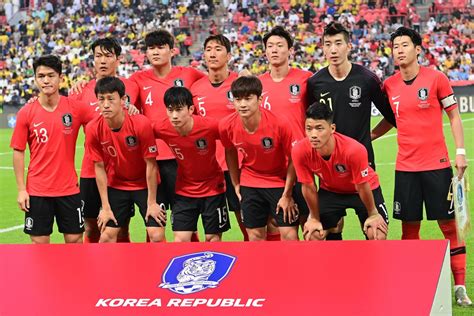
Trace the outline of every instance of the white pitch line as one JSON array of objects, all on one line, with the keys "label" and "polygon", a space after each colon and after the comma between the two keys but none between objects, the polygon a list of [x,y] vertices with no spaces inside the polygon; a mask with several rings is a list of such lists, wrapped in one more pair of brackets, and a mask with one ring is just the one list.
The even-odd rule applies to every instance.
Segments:
[{"label": "white pitch line", "polygon": [[24,227],[24,225],[17,225],[19,226],[15,226],[3,229],[0,229],[0,233],[4,233],[20,229]]}]

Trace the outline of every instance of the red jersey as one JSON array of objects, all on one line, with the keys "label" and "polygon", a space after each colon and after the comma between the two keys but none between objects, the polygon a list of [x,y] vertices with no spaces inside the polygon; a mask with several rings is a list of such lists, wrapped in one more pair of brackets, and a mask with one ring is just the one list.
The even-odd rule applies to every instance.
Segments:
[{"label": "red jersey", "polygon": [[304,125],[305,119],[305,112],[308,106],[306,93],[307,89],[307,79],[312,76],[311,72],[294,68],[290,68],[288,75],[282,81],[278,82],[273,81],[269,72],[259,76],[263,86],[262,98],[263,98],[261,106],[275,113],[278,117],[285,118],[285,121],[288,122],[293,134],[294,140],[299,140],[305,137]]},{"label": "red jersey", "polygon": [[80,127],[94,118],[96,112],[85,104],[61,96],[57,108],[52,112],[45,110],[37,100],[31,104],[27,104],[18,112],[16,125],[11,140],[10,147],[16,150],[25,151],[27,142],[30,152],[30,162],[28,167],[26,188],[30,195],[50,197],[71,195],[79,193],[78,181],[74,161],[77,137]]},{"label": "red jersey", "polygon": [[[144,115],[138,115],[130,116],[126,112],[124,122],[119,131],[113,131],[108,125],[105,119],[101,116],[92,121],[86,128],[86,149],[91,158],[95,162],[104,162],[107,175],[108,186],[117,189],[130,191],[143,189],[147,189],[146,172],[146,165],[145,158],[152,158],[156,159],[157,153],[157,149],[150,121]],[[160,183],[159,173],[157,173],[157,181]]]},{"label": "red jersey", "polygon": [[[88,82],[80,94],[71,94],[70,97],[72,99],[82,101],[89,105],[89,106],[94,107],[98,117],[99,111],[98,101],[95,93],[96,79],[93,79]],[[81,173],[81,178],[95,178],[94,163],[86,151],[85,150],[82,162]],[[126,92],[129,97],[131,104],[135,105],[136,101],[137,87],[135,83],[125,78],[120,78],[123,83],[124,83],[126,88]]]},{"label": "red jersey", "polygon": [[457,103],[447,77],[441,72],[421,66],[417,78],[410,84],[405,84],[399,72],[387,79],[384,84],[384,88],[390,100],[391,106],[396,118],[397,130],[398,152],[396,166],[396,170],[403,171],[419,171],[436,170],[450,167],[450,162],[443,132],[442,120],[443,110],[448,112],[457,108]]},{"label": "red jersey", "polygon": [[[193,96],[194,105],[200,115],[220,120],[229,115],[235,112],[231,90],[231,84],[239,76],[235,73],[231,72],[226,80],[218,87],[214,87],[210,82],[208,77],[204,77],[194,83],[191,89]],[[220,140],[217,140],[216,155],[219,164],[223,170],[227,170],[227,166],[225,160],[225,151]]]},{"label": "red jersey", "polygon": [[[189,89],[193,83],[205,75],[192,67],[173,66],[169,74],[164,78],[160,78],[155,75],[153,69],[144,70],[134,73],[129,79],[134,81],[139,88],[138,95],[137,107],[141,109],[142,113],[150,119],[154,123],[162,120],[163,118],[167,118],[166,109],[163,98],[167,89],[174,86],[183,86]],[[174,159],[174,155],[161,139],[156,141],[160,152],[158,158],[160,160]]]},{"label": "red jersey", "polygon": [[292,134],[290,128],[286,125],[280,122],[278,118],[271,112],[260,108],[261,114],[261,120],[257,129],[254,133],[250,134],[245,130],[241,119],[237,113],[232,114],[220,121],[219,128],[220,136],[223,146],[227,148],[234,147],[243,155],[240,183],[243,186],[259,188],[273,188],[284,187],[287,171],[287,161],[291,154],[292,138]]},{"label": "red jersey", "polygon": [[335,139],[335,148],[329,159],[325,160],[316,150],[312,148],[309,139],[305,138],[297,143],[292,150],[292,157],[297,175],[299,181],[307,184],[314,183],[314,174],[318,175],[320,187],[331,192],[346,194],[352,194],[357,193],[355,185],[368,182],[372,190],[379,187],[379,182],[378,177],[374,170],[368,165],[368,156],[366,148],[354,139],[336,132],[333,134]]},{"label": "red jersey", "polygon": [[171,124],[168,119],[164,119],[154,125],[154,129],[155,137],[164,140],[174,153],[178,165],[176,181],[176,194],[191,197],[203,197],[214,196],[225,192],[225,182],[223,172],[218,163],[215,156],[216,148],[216,141],[219,137],[218,122],[213,120],[194,115],[194,124],[191,132],[185,136],[181,136]]}]

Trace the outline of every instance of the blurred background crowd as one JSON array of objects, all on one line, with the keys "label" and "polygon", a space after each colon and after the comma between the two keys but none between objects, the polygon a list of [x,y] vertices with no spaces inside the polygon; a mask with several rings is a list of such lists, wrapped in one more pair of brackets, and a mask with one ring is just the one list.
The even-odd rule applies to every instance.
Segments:
[{"label": "blurred background crowd", "polygon": [[316,72],[326,65],[322,51],[321,37],[325,25],[334,20],[341,22],[351,31],[352,50],[351,61],[367,66],[383,80],[395,71],[389,40],[391,32],[403,25],[419,30],[423,38],[424,51],[420,57],[422,64],[440,69],[452,80],[474,80],[474,67],[472,61],[474,47],[472,14],[474,13],[472,0],[453,0],[449,1],[429,0],[400,1],[380,0],[375,1],[361,0],[319,0],[311,1],[289,0],[267,1],[243,0],[160,0],[0,0],[0,105],[22,106],[34,93],[32,64],[35,57],[45,54],[57,54],[63,59],[65,79],[61,87],[66,91],[76,80],[87,80],[93,76],[91,65],[93,58],[89,46],[96,38],[112,35],[121,41],[124,54],[118,74],[126,77],[147,65],[143,49],[143,38],[147,32],[160,28],[166,29],[175,35],[178,54],[174,59],[174,63],[206,70],[202,60],[202,44],[207,35],[221,33],[228,37],[233,45],[231,69],[238,71],[246,68],[256,75],[268,70],[262,42],[263,35],[276,25],[283,25],[293,34],[295,42],[295,51],[291,62],[293,66]]}]

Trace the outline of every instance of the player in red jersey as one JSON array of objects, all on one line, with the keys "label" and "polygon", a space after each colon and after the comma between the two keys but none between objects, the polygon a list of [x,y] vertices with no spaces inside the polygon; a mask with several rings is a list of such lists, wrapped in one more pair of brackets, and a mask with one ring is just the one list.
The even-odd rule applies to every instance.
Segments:
[{"label": "player in red jersey", "polygon": [[[94,68],[96,77],[83,85],[81,82],[77,83],[70,94],[70,98],[85,102],[92,107],[96,108],[98,116],[98,101],[94,90],[96,85],[96,81],[109,76],[117,76],[117,69],[120,63],[121,47],[117,40],[111,37],[107,37],[96,40],[90,47],[94,57]],[[84,243],[92,243],[99,242],[100,236],[100,232],[97,225],[97,217],[100,211],[101,201],[95,178],[94,163],[86,151],[82,162],[80,184],[81,198],[84,203],[85,231],[84,238]],[[125,84],[127,95],[135,96],[137,93],[137,85],[129,80],[124,78],[120,78]],[[125,225],[119,232],[117,242],[130,242],[128,225]],[[129,114],[135,113],[136,108],[132,105],[136,103],[136,99],[134,98],[129,100],[130,106]]]},{"label": "player in red jersey", "polygon": [[[83,213],[74,161],[76,143],[79,127],[93,118],[94,114],[89,107],[59,95],[59,86],[62,79],[62,67],[60,59],[55,56],[43,56],[34,61],[35,82],[40,92],[37,100],[26,105],[18,112],[16,125],[12,137],[10,146],[13,150],[13,163],[18,189],[18,202],[20,207],[25,213],[25,223],[24,232],[29,234],[33,243],[49,243],[55,217],[60,232],[64,234],[65,243],[81,243],[84,229]],[[30,160],[26,185],[24,179],[25,155],[26,143],[30,150]]]},{"label": "player in red jersey", "polygon": [[[139,86],[137,106],[141,109],[142,113],[150,119],[153,123],[167,117],[166,108],[163,102],[163,97],[166,90],[171,87],[176,86],[182,86],[188,88],[196,81],[205,75],[192,67],[172,66],[171,58],[175,55],[174,42],[174,38],[170,33],[164,30],[159,30],[148,33],[145,38],[146,54],[148,60],[152,67],[150,69],[137,72],[129,78]],[[177,165],[173,154],[167,145],[161,140],[157,140],[157,145],[159,149],[158,162],[162,182],[158,189],[158,200],[161,206],[168,209],[173,203],[173,199],[175,190],[176,172]]]},{"label": "player in red jersey", "polygon": [[455,224],[453,206],[447,198],[451,193],[451,181],[453,174],[443,133],[442,118],[443,110],[448,115],[456,148],[455,166],[457,170],[457,176],[462,177],[467,166],[462,123],[453,91],[446,76],[438,71],[420,66],[418,62],[418,55],[422,50],[422,41],[420,35],[412,29],[400,27],[391,37],[395,62],[400,66],[400,72],[385,80],[384,88],[389,97],[398,128],[397,140],[399,149],[397,154],[393,216],[402,221],[402,239],[420,239],[419,232],[423,215],[423,202],[428,220],[437,220],[444,237],[450,240],[451,256],[451,267],[454,277],[456,302],[460,305],[467,306],[473,304],[467,295],[465,286],[466,264],[466,244],[458,242]]},{"label": "player in red jersey", "polygon": [[[267,219],[271,216],[276,220],[283,240],[298,240],[297,232],[298,216],[292,196],[292,191],[295,180],[295,173],[291,157],[292,136],[290,128],[284,124],[271,112],[260,108],[262,88],[260,80],[252,76],[243,76],[233,82],[231,88],[234,99],[234,105],[237,111],[222,120],[219,125],[220,136],[222,143],[226,149],[226,160],[233,185],[237,195],[241,199],[243,221],[251,241],[265,240]],[[238,151],[242,153],[243,157],[241,172],[238,167]]]},{"label": "player in red jersey", "polygon": [[[265,52],[269,65],[269,71],[259,77],[263,85],[262,100],[262,106],[266,109],[271,111],[279,117],[285,117],[292,131],[294,143],[304,137],[304,127],[305,111],[308,107],[306,94],[307,80],[313,73],[300,69],[290,67],[289,62],[290,57],[294,53],[292,35],[281,26],[276,26],[268,33],[263,38]],[[301,226],[303,226],[309,213],[309,210],[303,197],[301,191],[301,183],[297,182],[293,192],[293,197],[298,206],[300,222]],[[268,236],[269,240],[279,239],[272,228],[273,225],[269,225]]]},{"label": "player in red jersey", "polygon": [[153,242],[163,241],[165,237],[165,228],[166,214],[156,202],[157,188],[159,177],[156,162],[157,149],[150,121],[142,115],[129,116],[123,108],[126,99],[125,86],[118,77],[105,77],[97,81],[95,91],[98,99],[101,116],[86,126],[86,148],[94,162],[96,178],[102,204],[102,208],[98,217],[98,226],[101,231],[100,242],[116,242],[119,228],[128,224],[128,220],[132,214],[131,205],[137,204],[146,226],[148,235]]},{"label": "player in red jersey", "polygon": [[230,226],[225,195],[226,188],[223,172],[216,159],[216,142],[219,138],[218,121],[193,114],[194,110],[192,93],[185,87],[172,87],[165,92],[164,100],[167,110],[168,118],[157,122],[154,126],[155,137],[164,140],[174,153],[178,163],[176,185],[176,193],[172,211],[172,225],[175,241],[182,242],[191,241],[192,235],[197,229],[197,222],[200,214],[203,222],[206,241],[220,241],[222,233],[228,230]]},{"label": "player in red jersey", "polygon": [[[315,103],[306,112],[305,127],[307,138],[300,141],[293,147],[292,156],[298,178],[302,183],[302,191],[305,199],[310,209],[310,215],[304,226],[305,240],[323,240],[331,230],[336,230],[340,219],[346,215],[346,209],[351,208],[355,210],[359,218],[364,218],[363,229],[368,239],[386,239],[388,228],[388,215],[377,175],[369,165],[367,150],[363,145],[351,138],[335,132],[336,127],[333,121],[333,112],[327,104]],[[315,173],[319,179],[319,191],[317,188],[314,177]]]},{"label": "player in red jersey", "polygon": [[[200,115],[204,117],[208,117],[219,120],[235,112],[232,95],[230,88],[232,83],[239,75],[228,70],[228,63],[231,57],[231,46],[230,41],[224,36],[219,34],[209,36],[204,42],[204,59],[207,65],[209,71],[208,76],[200,79],[192,85],[191,90],[194,100],[195,108]],[[224,171],[226,182],[226,196],[229,208],[234,213],[240,228],[244,237],[244,241],[248,241],[248,236],[241,218],[240,203],[233,188],[225,161],[225,157],[224,148],[219,140],[217,140],[216,149],[216,154],[219,164]]]}]

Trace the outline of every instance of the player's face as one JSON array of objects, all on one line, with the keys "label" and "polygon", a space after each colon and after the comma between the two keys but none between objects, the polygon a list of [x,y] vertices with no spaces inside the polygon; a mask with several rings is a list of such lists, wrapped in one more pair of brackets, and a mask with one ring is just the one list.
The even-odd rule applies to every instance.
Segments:
[{"label": "player's face", "polygon": [[207,43],[204,52],[204,58],[207,65],[209,69],[222,69],[229,61],[231,57],[231,54],[227,52],[226,48],[222,45],[215,41],[211,41]]},{"label": "player's face", "polygon": [[417,56],[421,51],[421,47],[416,45],[416,47],[409,36],[397,36],[393,41],[393,54],[396,65],[397,63],[401,67],[407,66],[417,62]]},{"label": "player's face", "polygon": [[270,36],[267,41],[265,53],[270,65],[274,66],[278,66],[283,65],[288,63],[289,57],[293,52],[293,48],[288,48],[288,44],[285,38],[278,36]]},{"label": "player's face", "polygon": [[351,44],[346,42],[342,33],[330,36],[324,36],[323,51],[326,59],[330,65],[334,66],[338,66],[348,62],[348,55],[351,49]]},{"label": "player's face", "polygon": [[312,148],[316,149],[320,149],[327,145],[335,130],[335,124],[330,124],[325,120],[315,120],[311,118],[307,118],[305,122],[305,131],[308,138],[311,144]]},{"label": "player's face", "polygon": [[172,125],[176,128],[181,128],[187,125],[192,120],[192,116],[194,111],[194,106],[190,106],[189,108],[186,106],[181,106],[179,107],[167,107],[167,114],[170,121]]},{"label": "player's face", "polygon": [[174,54],[174,51],[169,47],[170,46],[166,44],[164,45],[157,45],[151,46],[146,49],[146,55],[149,62],[153,67],[160,67],[165,66],[171,63],[171,59]]},{"label": "player's face", "polygon": [[249,118],[253,116],[258,110],[259,112],[259,107],[262,100],[262,97],[257,98],[257,96],[253,94],[245,97],[234,97],[233,102],[234,106],[236,110],[239,114],[241,118]]},{"label": "player's face", "polygon": [[116,70],[119,64],[119,60],[117,56],[112,52],[108,51],[98,45],[94,50],[94,68],[96,72],[97,79],[99,79],[108,76],[116,76]]},{"label": "player's face", "polygon": [[107,93],[99,94],[97,96],[99,107],[100,112],[102,116],[106,119],[112,119],[116,117],[122,113],[124,104],[126,97],[120,98],[119,93],[115,91],[115,92],[111,93]]},{"label": "player's face", "polygon": [[37,86],[41,93],[48,96],[52,95],[58,92],[60,83],[62,80],[63,76],[59,74],[53,69],[49,67],[45,66],[39,66],[36,70],[35,77],[35,81]]}]

